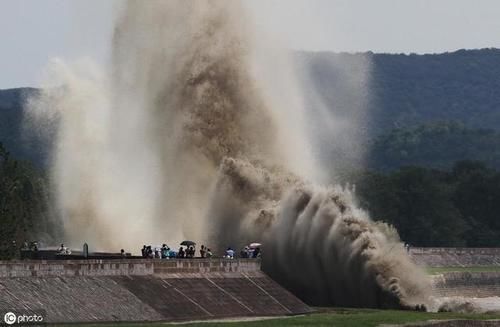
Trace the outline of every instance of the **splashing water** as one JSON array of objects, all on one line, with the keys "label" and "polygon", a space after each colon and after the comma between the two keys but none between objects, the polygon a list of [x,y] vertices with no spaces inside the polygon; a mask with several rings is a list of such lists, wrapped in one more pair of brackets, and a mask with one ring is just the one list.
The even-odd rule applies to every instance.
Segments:
[{"label": "splashing water", "polygon": [[312,158],[301,121],[304,115],[300,94],[285,58],[261,42],[263,35],[255,35],[242,4],[236,1],[156,1],[140,2],[126,2],[116,26],[112,47],[112,66],[102,72],[87,61],[69,65],[57,60],[52,66],[51,82],[60,81],[62,88],[46,88],[41,96],[30,100],[28,116],[36,126],[46,126],[47,121],[57,123],[57,134],[53,152],[53,177],[57,187],[57,199],[68,241],[77,246],[86,241],[98,248],[138,248],[144,243],[194,239],[218,247],[258,240],[264,241],[263,270],[310,303],[362,306],[412,306],[428,301],[428,288],[424,275],[413,265],[404,252],[395,231],[385,225],[372,222],[365,212],[357,208],[349,192],[339,187],[327,187],[316,185],[323,174]]}]

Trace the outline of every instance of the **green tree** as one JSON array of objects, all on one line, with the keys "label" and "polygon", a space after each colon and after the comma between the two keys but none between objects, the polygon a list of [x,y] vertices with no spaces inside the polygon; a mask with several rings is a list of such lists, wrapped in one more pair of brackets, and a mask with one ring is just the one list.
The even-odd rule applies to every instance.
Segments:
[{"label": "green tree", "polygon": [[453,198],[455,189],[448,173],[419,167],[407,167],[389,174],[366,172],[360,174],[356,177],[357,193],[361,206],[369,211],[373,219],[384,221],[396,227],[402,240],[416,246],[463,246],[467,243],[463,238],[464,233],[468,230],[468,226],[462,217],[460,210],[454,205]]},{"label": "green tree", "polygon": [[456,184],[456,188],[453,200],[455,207],[457,207],[470,227],[464,237],[470,246],[500,246],[500,173],[486,167],[484,163],[471,161],[465,161],[456,164],[452,172],[453,179]]},{"label": "green tree", "polygon": [[[0,142],[0,259],[10,258],[17,254],[17,248],[26,240],[33,240],[41,236],[47,241],[50,241],[50,236],[59,234],[59,228],[54,215],[50,207],[50,194],[47,180],[44,175],[28,163],[11,159],[2,144]],[[15,244],[15,250],[13,244]]]}]

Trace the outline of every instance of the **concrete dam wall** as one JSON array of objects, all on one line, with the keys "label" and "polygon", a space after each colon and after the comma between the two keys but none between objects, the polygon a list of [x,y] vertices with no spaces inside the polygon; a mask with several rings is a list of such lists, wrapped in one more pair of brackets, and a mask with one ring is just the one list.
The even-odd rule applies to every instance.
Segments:
[{"label": "concrete dam wall", "polygon": [[[10,311],[44,312],[45,321],[51,323],[133,321],[175,321],[222,318],[227,317],[276,316],[309,313],[312,309],[260,271],[260,261],[249,259],[190,259],[170,260],[148,259],[107,259],[103,260],[31,260],[0,262],[0,314]],[[473,297],[483,297],[500,296],[500,271],[474,272],[461,271],[438,274],[431,277],[437,295],[448,297],[458,296]],[[492,266],[499,265],[500,249],[413,248],[410,252],[413,259],[420,265],[428,267],[445,267]]]},{"label": "concrete dam wall", "polygon": [[122,259],[124,260],[76,260],[0,262],[0,312],[4,313],[10,310],[45,311],[45,321],[54,323],[69,322],[140,321],[167,321],[208,319],[228,317],[291,315],[312,312],[310,308],[260,271],[260,261],[247,259],[229,260],[218,259],[140,260]]}]

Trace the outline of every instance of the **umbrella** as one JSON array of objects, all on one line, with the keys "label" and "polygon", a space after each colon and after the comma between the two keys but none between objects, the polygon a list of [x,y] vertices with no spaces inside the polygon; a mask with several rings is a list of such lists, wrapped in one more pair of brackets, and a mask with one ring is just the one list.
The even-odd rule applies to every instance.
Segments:
[{"label": "umbrella", "polygon": [[249,246],[249,248],[256,248],[262,246],[262,244],[260,243],[251,243]]},{"label": "umbrella", "polygon": [[186,240],[182,242],[181,241],[180,245],[186,246],[190,247],[188,246],[192,246],[196,245],[196,243],[192,241]]}]

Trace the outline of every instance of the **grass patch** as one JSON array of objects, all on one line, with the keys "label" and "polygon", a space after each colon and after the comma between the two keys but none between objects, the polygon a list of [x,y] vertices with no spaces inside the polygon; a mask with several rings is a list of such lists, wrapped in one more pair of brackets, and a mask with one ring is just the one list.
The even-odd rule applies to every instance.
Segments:
[{"label": "grass patch", "polygon": [[[186,324],[182,324],[183,327],[211,327],[216,326],[231,327],[242,326],[255,327],[300,326],[313,326],[374,327],[383,324],[400,324],[431,320],[441,320],[458,319],[477,320],[500,319],[500,314],[469,314],[447,313],[430,313],[409,311],[387,310],[355,309],[329,309],[328,312],[321,312],[308,315],[284,318],[279,318],[259,321],[217,322],[210,322]],[[172,326],[172,324],[165,323],[133,324],[121,324],[75,325],[71,326],[99,327],[106,326],[134,327],[153,326]]]},{"label": "grass patch", "polygon": [[432,275],[445,273],[452,272],[500,272],[500,266],[474,266],[472,267],[430,267],[426,268],[427,273]]}]

